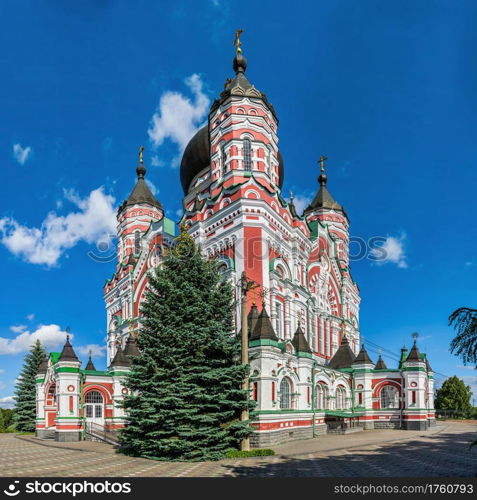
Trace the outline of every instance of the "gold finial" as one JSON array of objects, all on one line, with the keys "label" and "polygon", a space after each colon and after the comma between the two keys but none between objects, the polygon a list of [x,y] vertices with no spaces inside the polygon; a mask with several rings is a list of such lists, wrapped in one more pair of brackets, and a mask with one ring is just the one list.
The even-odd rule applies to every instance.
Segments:
[{"label": "gold finial", "polygon": [[139,163],[142,164],[143,164],[143,154],[144,148],[145,147],[141,146],[139,148]]},{"label": "gold finial", "polygon": [[238,29],[235,34],[235,38],[233,42],[233,44],[236,48],[237,55],[242,53],[241,47],[241,44],[240,37],[243,32],[243,30],[242,29]]},{"label": "gold finial", "polygon": [[325,171],[325,161],[329,158],[325,157],[327,156],[321,155],[319,159],[320,168],[322,175]]}]

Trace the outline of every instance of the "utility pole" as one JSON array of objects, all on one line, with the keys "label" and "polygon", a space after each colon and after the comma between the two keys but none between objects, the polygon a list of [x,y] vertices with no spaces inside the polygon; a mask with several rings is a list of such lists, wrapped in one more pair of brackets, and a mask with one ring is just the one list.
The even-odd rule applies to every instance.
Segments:
[{"label": "utility pole", "polygon": [[[247,298],[248,292],[260,286],[252,280],[248,280],[245,272],[242,272],[241,278],[238,285],[241,287],[241,333],[242,331],[241,339],[241,361],[242,365],[248,365],[249,361],[248,350],[248,323]],[[249,438],[246,438],[241,441],[241,451],[250,451],[250,442]],[[244,379],[242,384],[242,388],[249,396],[249,374],[247,374]],[[247,406],[241,413],[241,421],[244,422],[249,420],[249,416],[248,403]]]}]

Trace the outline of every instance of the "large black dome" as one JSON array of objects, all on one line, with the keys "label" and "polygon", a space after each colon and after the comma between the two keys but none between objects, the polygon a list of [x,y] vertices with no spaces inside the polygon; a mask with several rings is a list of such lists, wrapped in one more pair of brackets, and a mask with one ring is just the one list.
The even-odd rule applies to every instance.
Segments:
[{"label": "large black dome", "polygon": [[[191,139],[185,149],[182,159],[180,169],[180,180],[185,194],[187,194],[191,183],[195,176],[199,174],[204,169],[210,166],[210,146],[208,129],[208,125],[204,125]],[[283,159],[280,152],[278,152],[279,170],[279,187],[282,187],[284,180],[284,170]]]}]

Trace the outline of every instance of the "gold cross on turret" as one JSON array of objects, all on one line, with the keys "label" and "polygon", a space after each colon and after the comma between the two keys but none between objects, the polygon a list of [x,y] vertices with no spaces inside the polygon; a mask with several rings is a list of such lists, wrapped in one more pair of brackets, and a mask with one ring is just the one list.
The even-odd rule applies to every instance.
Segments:
[{"label": "gold cross on turret", "polygon": [[321,173],[324,173],[325,169],[325,161],[329,158],[325,157],[327,156],[321,155],[318,162],[319,162]]},{"label": "gold cross on turret", "polygon": [[233,44],[236,48],[237,55],[242,53],[241,47],[241,44],[240,37],[243,32],[243,30],[242,29],[238,29],[236,32],[234,42],[233,40]]},{"label": "gold cross on turret", "polygon": [[139,148],[139,163],[142,164],[143,162],[143,154],[144,148],[145,147],[141,146]]}]

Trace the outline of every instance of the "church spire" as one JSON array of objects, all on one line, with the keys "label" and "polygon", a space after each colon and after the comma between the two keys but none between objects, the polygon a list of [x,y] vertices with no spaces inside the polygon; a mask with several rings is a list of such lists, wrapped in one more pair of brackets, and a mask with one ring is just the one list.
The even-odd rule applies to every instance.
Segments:
[{"label": "church spire", "polygon": [[325,171],[325,161],[328,159],[323,154],[318,161],[320,168],[320,173],[318,180],[320,187],[315,197],[308,207],[304,211],[305,215],[320,209],[328,209],[342,212],[346,217],[346,214],[342,206],[336,202],[328,190],[326,186],[328,180]]},{"label": "church spire", "polygon": [[118,214],[120,213],[128,206],[136,205],[145,203],[155,207],[162,211],[163,211],[162,204],[157,200],[144,180],[147,171],[143,162],[143,155],[144,147],[140,146],[138,155],[139,161],[136,169],[137,177],[137,181],[133,190],[129,196],[118,209]]}]

